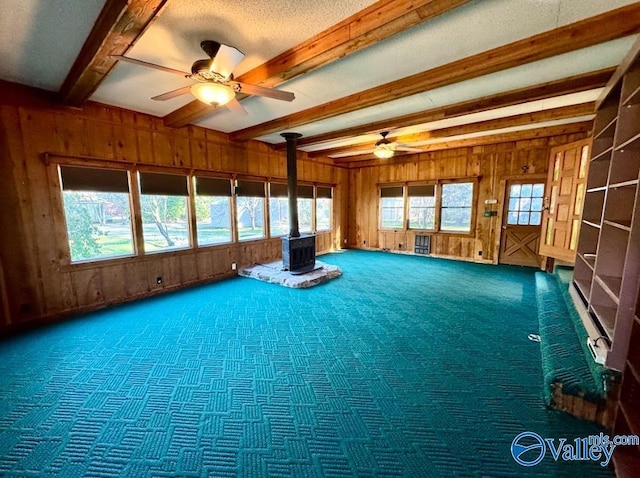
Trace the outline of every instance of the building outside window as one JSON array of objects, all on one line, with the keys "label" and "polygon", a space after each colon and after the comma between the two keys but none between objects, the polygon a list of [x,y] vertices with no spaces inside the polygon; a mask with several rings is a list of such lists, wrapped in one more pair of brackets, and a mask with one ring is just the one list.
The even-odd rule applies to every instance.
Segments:
[{"label": "building outside window", "polygon": [[205,177],[196,177],[196,193],[195,206],[197,226],[197,237],[198,245],[202,246],[228,243],[232,241],[231,220],[231,183],[229,179],[225,179]]}]

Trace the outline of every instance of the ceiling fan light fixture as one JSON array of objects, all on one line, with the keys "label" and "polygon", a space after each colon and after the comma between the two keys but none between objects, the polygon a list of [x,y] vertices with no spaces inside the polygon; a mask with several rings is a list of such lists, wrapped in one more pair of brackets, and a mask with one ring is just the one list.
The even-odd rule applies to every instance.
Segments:
[{"label": "ceiling fan light fixture", "polygon": [[391,144],[386,143],[382,143],[375,146],[374,153],[375,156],[381,159],[386,159],[391,158],[394,154],[394,150]]},{"label": "ceiling fan light fixture", "polygon": [[235,97],[235,91],[228,86],[217,83],[211,83],[203,82],[194,84],[191,88],[191,93],[199,100],[206,104],[220,106],[225,105]]}]

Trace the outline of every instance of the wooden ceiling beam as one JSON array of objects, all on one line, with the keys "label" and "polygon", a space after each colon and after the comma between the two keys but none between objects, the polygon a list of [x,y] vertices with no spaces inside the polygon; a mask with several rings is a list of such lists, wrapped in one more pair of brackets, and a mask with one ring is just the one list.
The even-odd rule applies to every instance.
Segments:
[{"label": "wooden ceiling beam", "polygon": [[[381,0],[268,61],[239,76],[236,80],[241,82],[272,87],[363,49],[418,24],[429,20],[456,8],[471,0]],[[163,119],[165,126],[172,127],[181,127],[214,112],[214,108],[195,100],[167,115]]]},{"label": "wooden ceiling beam", "polygon": [[[432,130],[394,137],[388,136],[389,141],[410,144],[417,143],[429,140],[463,135],[512,127],[527,126],[538,123],[587,116],[595,113],[595,101],[585,103],[515,115]],[[318,157],[354,151],[370,151],[373,143],[370,141],[357,143],[347,146],[314,151],[308,153],[310,157]]]},{"label": "wooden ceiling beam", "polygon": [[[346,139],[361,135],[417,125],[433,121],[452,118],[533,101],[545,99],[604,87],[617,69],[612,67],[554,81],[517,89],[433,109],[400,116],[340,130],[299,138],[298,143],[299,147]],[[286,143],[279,143],[271,147],[276,150],[286,150]]]},{"label": "wooden ceiling beam", "polygon": [[[461,148],[520,141],[556,136],[583,133],[587,133],[591,131],[593,126],[593,121],[583,121],[585,122],[572,123],[564,125],[552,126],[499,134],[482,136],[473,138],[448,141],[421,146],[424,153],[440,150]],[[347,163],[371,160],[388,161],[390,160],[381,160],[372,154],[366,154],[355,156],[347,156],[339,158],[333,158],[334,163],[342,165]],[[421,153],[404,153],[396,156],[403,156],[409,154],[423,154]]]},{"label": "wooden ceiling beam", "polygon": [[333,117],[460,82],[591,46],[631,35],[640,31],[640,1],[636,3],[549,31],[520,40],[416,74],[397,80],[286,116],[231,133],[229,138],[236,141],[242,141],[281,131],[294,129],[298,126]]},{"label": "wooden ceiling beam", "polygon": [[167,0],[107,0],[101,12],[59,91],[59,96],[64,104],[75,106],[79,106],[89,98],[117,62],[111,55],[124,55],[162,10]]}]

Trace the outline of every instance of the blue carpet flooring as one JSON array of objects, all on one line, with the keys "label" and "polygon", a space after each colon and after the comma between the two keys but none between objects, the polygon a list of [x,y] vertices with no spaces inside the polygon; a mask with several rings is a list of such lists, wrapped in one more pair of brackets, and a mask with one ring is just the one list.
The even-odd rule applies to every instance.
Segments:
[{"label": "blue carpet flooring", "polygon": [[555,462],[548,453],[541,463],[528,469],[515,463],[510,453],[511,442],[520,432],[533,431],[544,437],[574,439],[599,432],[596,426],[544,408],[539,344],[526,339],[538,329],[533,270],[361,251],[324,255],[321,260],[342,267],[343,277],[310,289],[294,290],[245,278],[236,278],[105,310],[0,342],[0,474],[4,476],[189,477],[452,476],[613,476],[610,471],[593,462]]}]

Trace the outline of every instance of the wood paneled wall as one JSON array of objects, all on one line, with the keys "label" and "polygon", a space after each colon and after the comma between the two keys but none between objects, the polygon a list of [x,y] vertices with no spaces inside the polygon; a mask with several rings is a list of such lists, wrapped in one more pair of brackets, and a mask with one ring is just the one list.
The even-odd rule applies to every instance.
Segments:
[{"label": "wood paneled wall", "polygon": [[[350,248],[381,249],[412,252],[415,244],[415,230],[379,230],[379,205],[378,188],[380,184],[391,183],[400,184],[415,181],[424,181],[440,179],[478,178],[478,189],[473,234],[461,234],[441,233],[432,235],[431,249],[432,255],[479,262],[497,262],[495,242],[499,241],[500,225],[495,217],[483,217],[485,199],[500,199],[506,179],[546,174],[549,158],[549,150],[553,146],[584,138],[584,133],[493,145],[444,150],[416,155],[402,156],[383,161],[375,160],[351,164],[349,175],[349,227],[348,244]],[[522,172],[526,165],[526,173]]]},{"label": "wood paneled wall", "polygon": [[[286,155],[257,142],[231,143],[226,135],[196,127],[165,129],[160,118],[90,103],[81,109],[62,108],[51,103],[40,93],[18,87],[19,100],[15,94],[0,94],[0,199],[2,206],[0,223],[0,325],[56,318],[61,315],[89,310],[176,288],[235,275],[231,268],[232,262],[242,265],[279,259],[281,242],[278,238],[82,264],[69,265],[69,254],[57,170],[54,164],[46,165],[42,158],[44,152],[94,160],[114,160],[153,166],[214,171],[265,178],[286,178]],[[348,171],[326,162],[310,160],[302,153],[299,157],[298,177],[302,181],[334,184],[334,228],[332,232],[319,234],[317,241],[319,253],[339,248],[347,225],[346,202]],[[164,277],[161,285],[156,284],[156,276]]]}]

